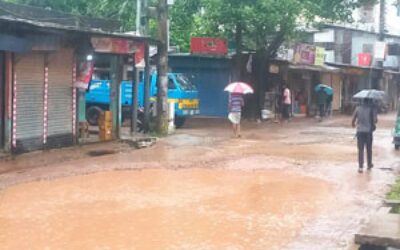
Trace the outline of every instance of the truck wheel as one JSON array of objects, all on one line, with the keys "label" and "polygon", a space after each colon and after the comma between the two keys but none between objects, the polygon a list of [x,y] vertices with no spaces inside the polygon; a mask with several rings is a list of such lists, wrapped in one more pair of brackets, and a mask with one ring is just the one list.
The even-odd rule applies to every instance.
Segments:
[{"label": "truck wheel", "polygon": [[86,112],[86,118],[89,124],[93,126],[99,125],[98,124],[98,120],[100,116],[103,111],[100,107],[96,106],[92,106],[88,108]]},{"label": "truck wheel", "polygon": [[175,124],[176,128],[182,128],[186,120],[186,118],[184,117],[177,117],[176,115],[175,120]]}]

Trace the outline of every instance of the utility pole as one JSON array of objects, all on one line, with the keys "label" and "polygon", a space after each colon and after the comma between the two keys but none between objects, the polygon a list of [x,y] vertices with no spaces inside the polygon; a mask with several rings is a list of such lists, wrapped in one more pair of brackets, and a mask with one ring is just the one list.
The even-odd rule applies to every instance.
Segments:
[{"label": "utility pole", "polygon": [[142,10],[142,0],[136,0],[136,36],[143,35],[141,31],[141,26]]},{"label": "utility pole", "polygon": [[158,38],[159,42],[158,47],[158,70],[157,87],[158,91],[157,96],[157,132],[161,135],[168,135],[168,101],[167,97],[168,85],[168,53],[167,49],[168,43],[168,7],[167,0],[159,0],[158,3]]},{"label": "utility pole", "polygon": [[[386,16],[385,18],[386,12],[386,0],[380,0],[380,8],[379,27],[379,37],[378,39],[380,42],[384,42],[385,40],[385,36],[386,20]],[[381,77],[380,86],[374,86],[379,89],[380,89],[381,86],[383,86],[383,82],[384,80],[383,76],[384,66],[383,61],[384,63],[384,59],[379,61],[378,62],[378,67],[382,70]]]},{"label": "utility pole", "polygon": [[385,40],[385,36],[386,20],[386,0],[380,0],[380,10],[379,33],[379,41],[383,41]]}]

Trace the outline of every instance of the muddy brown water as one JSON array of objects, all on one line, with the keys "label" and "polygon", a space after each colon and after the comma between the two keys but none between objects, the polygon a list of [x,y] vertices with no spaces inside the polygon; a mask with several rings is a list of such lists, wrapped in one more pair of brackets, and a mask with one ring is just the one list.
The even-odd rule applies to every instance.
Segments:
[{"label": "muddy brown water", "polygon": [[311,216],[321,212],[329,199],[330,185],[323,181],[313,178],[281,173],[277,171],[257,171],[193,169],[189,170],[148,170],[133,172],[111,172],[60,179],[52,181],[25,184],[13,187],[1,192],[0,219],[0,249],[216,249],[279,249],[299,233],[303,225]]},{"label": "muddy brown water", "polygon": [[[50,152],[19,157],[14,161],[0,162],[0,188],[0,249],[206,249],[235,249],[342,250],[351,247],[353,236],[371,214],[377,210],[399,164],[398,155],[391,144],[390,130],[380,127],[375,134],[375,170],[360,176],[356,171],[356,148],[353,129],[339,125],[349,120],[341,119],[318,123],[312,120],[295,122],[282,125],[244,124],[243,139],[231,139],[229,127],[218,122],[215,129],[208,120],[204,128],[197,124],[194,128],[178,131],[177,135],[161,141],[155,147],[138,151],[133,151],[116,144]],[[87,152],[109,150],[111,146],[118,154],[90,157]],[[381,171],[388,167],[395,171]]]}]

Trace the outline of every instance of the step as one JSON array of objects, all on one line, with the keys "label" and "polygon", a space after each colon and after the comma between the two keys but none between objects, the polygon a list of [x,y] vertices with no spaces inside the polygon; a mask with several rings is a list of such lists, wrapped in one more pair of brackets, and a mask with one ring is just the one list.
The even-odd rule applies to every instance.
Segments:
[{"label": "step", "polygon": [[384,247],[400,248],[400,215],[396,214],[390,214],[378,213],[372,217],[370,221],[359,233],[355,235],[355,243],[361,245],[371,245],[375,246]]}]

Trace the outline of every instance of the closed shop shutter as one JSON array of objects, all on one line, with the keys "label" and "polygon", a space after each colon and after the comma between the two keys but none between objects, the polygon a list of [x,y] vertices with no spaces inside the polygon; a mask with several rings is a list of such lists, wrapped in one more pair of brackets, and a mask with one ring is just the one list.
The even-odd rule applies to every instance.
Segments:
[{"label": "closed shop shutter", "polygon": [[41,149],[43,146],[43,124],[44,116],[43,112],[44,84],[44,54],[32,53],[31,54],[21,55],[17,55],[15,59],[15,85],[14,90],[15,94],[14,99],[14,116],[13,120],[14,124],[14,133],[13,148],[18,152],[26,152]]},{"label": "closed shop shutter", "polygon": [[200,105],[200,113],[202,116],[223,117],[227,116],[228,110],[227,106],[228,100],[228,94],[224,90],[225,86],[231,81],[230,60],[226,59],[206,58],[194,56],[186,57],[176,56],[170,56],[169,59],[170,66],[173,72],[178,72],[186,74],[190,77],[193,77],[192,81],[199,93]]},{"label": "closed shop shutter", "polygon": [[341,96],[342,86],[342,82],[341,78],[339,74],[331,73],[323,73],[321,77],[321,83],[325,84],[332,87],[334,92],[333,95],[332,106],[332,110],[337,111],[341,109]]},{"label": "closed shop shutter", "polygon": [[72,111],[72,75],[73,53],[73,49],[63,49],[53,53],[49,54],[47,60],[48,58],[48,126],[47,130],[48,132],[46,146],[52,148],[69,146],[73,144]]},{"label": "closed shop shutter", "polygon": [[333,81],[332,85],[334,92],[332,107],[335,111],[341,110],[341,106],[342,90],[342,80],[340,76],[341,75],[335,74],[333,76]]}]

